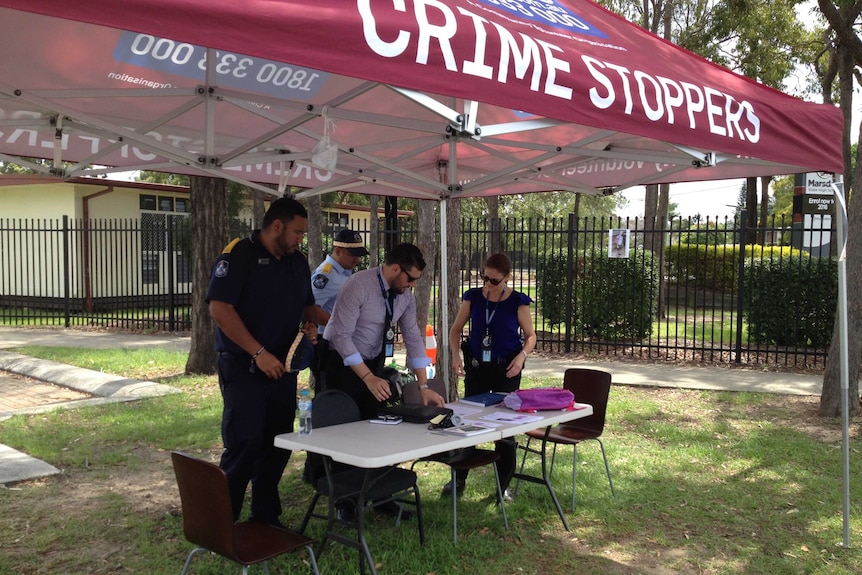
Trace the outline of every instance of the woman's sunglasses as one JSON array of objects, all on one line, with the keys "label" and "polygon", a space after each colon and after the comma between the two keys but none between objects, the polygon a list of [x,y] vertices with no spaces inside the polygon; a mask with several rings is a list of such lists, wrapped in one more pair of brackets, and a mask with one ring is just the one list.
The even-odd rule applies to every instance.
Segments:
[{"label": "woman's sunglasses", "polygon": [[482,278],[484,282],[490,283],[495,286],[496,286],[502,283],[505,279],[506,278],[498,279],[492,278],[486,275],[482,275],[481,278]]}]

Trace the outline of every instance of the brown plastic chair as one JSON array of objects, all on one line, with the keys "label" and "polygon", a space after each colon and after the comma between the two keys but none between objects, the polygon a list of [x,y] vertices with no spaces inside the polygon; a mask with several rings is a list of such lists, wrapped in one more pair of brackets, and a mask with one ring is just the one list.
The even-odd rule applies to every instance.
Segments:
[{"label": "brown plastic chair", "polygon": [[[449,465],[451,473],[453,521],[453,541],[457,545],[457,481],[456,476],[458,470],[469,470],[488,465],[493,465],[497,494],[506,529],[509,529],[503,496],[496,462],[501,458],[498,453],[487,449],[473,448],[468,448],[433,455],[414,462],[412,468],[419,462],[435,462]],[[421,402],[417,386],[413,383],[404,386],[401,390],[404,403],[417,404]],[[445,384],[440,378],[428,380],[428,387],[445,398],[446,394]]]},{"label": "brown plastic chair", "polygon": [[[549,476],[552,474],[557,445],[573,445],[572,484],[572,511],[575,511],[576,499],[577,450],[578,443],[590,440],[596,441],[600,446],[612,495],[615,493],[608,462],[601,436],[605,425],[606,411],[612,380],[610,373],[604,371],[584,368],[570,368],[565,371],[563,387],[573,392],[576,402],[592,405],[593,415],[552,427],[547,435],[545,429],[539,429],[527,433],[528,439],[526,445],[519,446],[524,452],[519,473],[523,472],[524,463],[528,452],[540,455],[546,462],[546,443],[553,443],[553,448]],[[540,449],[529,447],[533,438],[543,442]],[[516,482],[515,492],[517,493],[518,483]]]},{"label": "brown plastic chair", "polygon": [[180,575],[185,575],[194,556],[201,551],[209,551],[242,565],[242,575],[248,575],[248,566],[262,563],[265,573],[269,574],[268,561],[278,556],[303,548],[307,551],[313,573],[320,575],[312,546],[315,541],[298,533],[255,521],[234,522],[226,476],[223,470],[215,464],[175,451],[171,455],[181,501],[184,533],[186,539],[197,547],[190,552]]}]

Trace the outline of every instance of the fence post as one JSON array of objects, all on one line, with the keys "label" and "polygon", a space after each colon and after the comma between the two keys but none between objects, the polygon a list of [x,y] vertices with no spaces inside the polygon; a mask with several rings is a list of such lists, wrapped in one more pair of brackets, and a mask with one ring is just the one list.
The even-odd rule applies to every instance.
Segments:
[{"label": "fence post", "polygon": [[167,272],[168,276],[167,280],[168,286],[168,330],[172,332],[176,331],[175,294],[175,279],[176,275],[175,273],[176,259],[174,249],[174,237],[176,216],[167,215]]},{"label": "fence post", "polygon": [[577,231],[578,221],[577,214],[569,213],[567,232],[568,245],[566,261],[566,293],[565,318],[565,352],[570,354],[572,350],[573,296],[573,283],[576,276],[574,269],[575,261],[574,256],[577,252],[577,248],[578,236]]},{"label": "fence post", "polygon": [[63,215],[63,225],[62,229],[63,237],[63,263],[64,315],[64,327],[70,328],[70,294],[69,245],[69,220],[68,215]]},{"label": "fence post", "polygon": [[745,257],[746,238],[748,233],[747,226],[747,210],[741,210],[739,213],[739,251],[737,289],[736,329],[735,348],[734,352],[735,358],[735,363],[741,363],[742,343],[743,311],[744,279]]}]

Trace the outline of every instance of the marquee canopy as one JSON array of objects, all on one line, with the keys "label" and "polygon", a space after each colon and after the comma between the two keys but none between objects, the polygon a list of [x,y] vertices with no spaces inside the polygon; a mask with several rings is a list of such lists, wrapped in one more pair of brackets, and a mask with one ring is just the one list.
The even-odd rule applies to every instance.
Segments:
[{"label": "marquee canopy", "polygon": [[[309,187],[300,196],[338,190],[433,199],[562,190],[602,194],[637,185],[817,171],[842,172],[841,113],[832,106],[803,102],[728,71],[659,38],[586,0],[211,0],[0,0],[0,160],[15,161],[17,157],[54,158],[59,177],[141,169],[217,176],[247,183],[267,182]],[[339,148],[334,170],[313,153],[329,125],[329,138]]]}]

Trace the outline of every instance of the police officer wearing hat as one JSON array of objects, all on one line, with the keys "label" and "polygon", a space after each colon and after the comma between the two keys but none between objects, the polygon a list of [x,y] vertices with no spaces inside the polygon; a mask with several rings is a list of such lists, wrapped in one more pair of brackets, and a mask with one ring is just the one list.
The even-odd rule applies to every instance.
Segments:
[{"label": "police officer wearing hat", "polygon": [[[361,236],[358,232],[346,228],[339,231],[334,238],[332,251],[311,275],[311,286],[316,303],[321,309],[318,314],[324,321],[319,327],[319,333],[322,334],[326,323],[329,319],[333,309],[337,295],[343,285],[352,274],[361,257],[368,255]],[[311,370],[313,377],[315,394],[323,389],[321,371],[318,367],[318,363],[326,353],[326,343],[321,341],[316,346],[317,360],[312,363]]]},{"label": "police officer wearing hat", "polygon": [[[369,255],[360,234],[350,229],[341,229],[334,238],[332,254],[328,255],[312,274],[311,281],[313,294],[317,303],[324,310],[327,321],[333,309],[338,292],[344,283],[352,274],[361,257]],[[322,333],[324,326],[319,326],[319,332]]]}]

